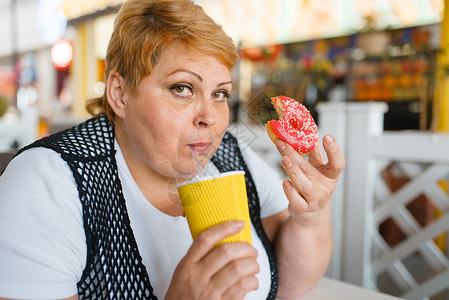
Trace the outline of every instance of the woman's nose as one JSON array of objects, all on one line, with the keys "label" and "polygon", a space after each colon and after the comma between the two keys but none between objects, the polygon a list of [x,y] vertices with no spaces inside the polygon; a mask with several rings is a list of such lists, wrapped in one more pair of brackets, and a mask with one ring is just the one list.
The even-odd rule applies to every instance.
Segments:
[{"label": "woman's nose", "polygon": [[212,100],[206,97],[203,97],[198,103],[195,119],[195,125],[198,126],[206,127],[211,126],[215,124],[217,120],[217,112],[213,104]]}]

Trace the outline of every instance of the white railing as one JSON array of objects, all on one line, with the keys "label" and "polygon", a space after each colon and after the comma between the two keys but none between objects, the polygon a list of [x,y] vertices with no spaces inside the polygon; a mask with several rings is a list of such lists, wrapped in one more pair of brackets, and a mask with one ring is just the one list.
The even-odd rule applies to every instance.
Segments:
[{"label": "white railing", "polygon": [[[432,296],[440,294],[440,299],[447,299],[447,293],[441,298],[441,294],[449,288],[449,263],[447,245],[440,243],[448,238],[449,226],[449,195],[440,183],[449,179],[449,135],[414,131],[399,131],[393,132],[383,131],[383,115],[388,107],[383,103],[369,103],[360,103],[322,104],[318,105],[320,136],[330,133],[337,139],[344,153],[347,164],[332,201],[333,232],[335,241],[334,253],[327,275],[331,277],[373,289],[393,294],[408,299],[432,299]],[[410,208],[412,204],[419,196],[428,204],[425,210],[439,213],[423,225]],[[396,224],[394,230],[403,236],[393,244],[379,229],[386,221]],[[390,180],[384,176],[387,171],[404,180],[400,187],[393,187]],[[440,236],[440,242],[438,246],[434,240]]]}]

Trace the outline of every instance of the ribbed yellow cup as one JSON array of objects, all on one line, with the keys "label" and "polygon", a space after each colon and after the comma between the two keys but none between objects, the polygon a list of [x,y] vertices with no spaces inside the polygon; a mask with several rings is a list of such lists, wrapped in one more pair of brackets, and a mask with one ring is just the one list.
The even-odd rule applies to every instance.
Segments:
[{"label": "ribbed yellow cup", "polygon": [[193,239],[194,239],[203,231],[211,227],[226,221],[233,220],[241,220],[245,221],[245,225],[244,229],[235,235],[228,237],[216,246],[230,242],[238,242],[243,241],[252,244],[246,187],[243,171],[230,172],[222,173],[216,176],[203,178],[184,183],[178,186],[178,190]]}]

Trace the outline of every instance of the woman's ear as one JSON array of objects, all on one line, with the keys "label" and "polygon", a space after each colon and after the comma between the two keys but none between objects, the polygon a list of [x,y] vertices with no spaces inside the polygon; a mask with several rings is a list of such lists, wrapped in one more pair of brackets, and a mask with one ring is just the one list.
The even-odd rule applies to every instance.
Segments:
[{"label": "woman's ear", "polygon": [[109,75],[107,80],[106,89],[107,100],[110,106],[114,112],[117,117],[121,118],[125,118],[125,109],[127,104],[125,96],[126,86],[125,82],[118,72],[112,71]]}]

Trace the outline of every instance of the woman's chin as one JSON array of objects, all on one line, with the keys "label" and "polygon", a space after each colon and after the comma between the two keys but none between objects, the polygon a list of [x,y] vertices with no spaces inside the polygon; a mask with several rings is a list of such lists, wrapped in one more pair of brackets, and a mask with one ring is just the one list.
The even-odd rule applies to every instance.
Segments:
[{"label": "woman's chin", "polygon": [[194,167],[178,169],[176,172],[175,179],[176,177],[177,181],[184,182],[189,180],[198,175],[199,172],[198,171],[195,166]]},{"label": "woman's chin", "polygon": [[200,163],[197,165],[191,158],[189,162],[178,164],[173,164],[173,168],[176,174],[175,176],[177,180],[182,180],[186,181],[191,179],[204,171],[206,165],[209,160],[205,157],[201,157],[200,159]]}]

